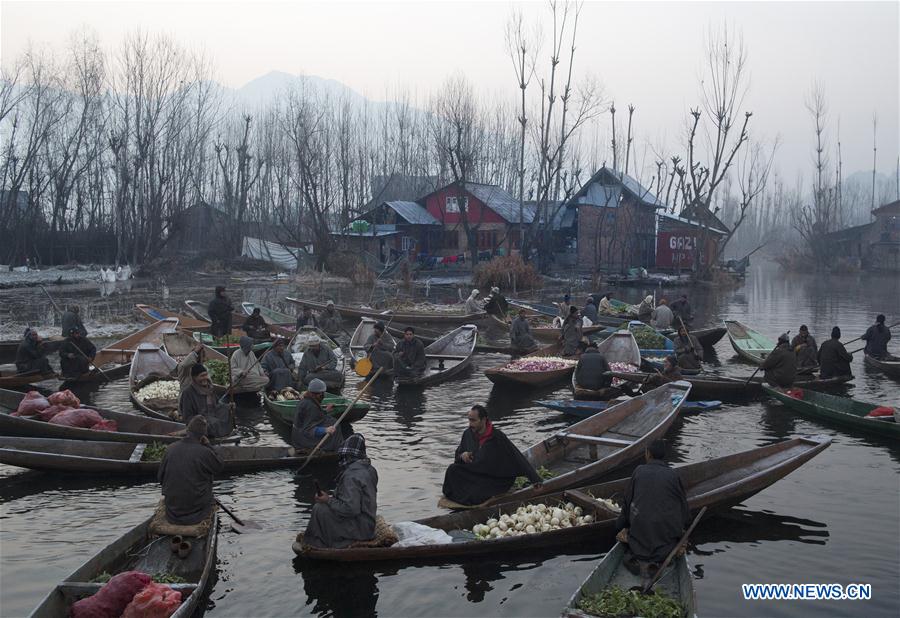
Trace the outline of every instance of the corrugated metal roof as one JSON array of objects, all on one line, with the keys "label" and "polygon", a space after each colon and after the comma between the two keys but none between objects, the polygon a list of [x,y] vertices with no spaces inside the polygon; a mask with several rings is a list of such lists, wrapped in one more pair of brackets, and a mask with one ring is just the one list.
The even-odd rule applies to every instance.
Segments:
[{"label": "corrugated metal roof", "polygon": [[627,190],[644,203],[657,207],[664,207],[664,204],[658,200],[654,194],[644,187],[636,180],[629,175],[611,171],[609,172],[614,175],[624,185]]},{"label": "corrugated metal roof", "polygon": [[416,202],[404,201],[392,201],[384,203],[411,224],[418,225],[440,225],[440,222],[423,207]]},{"label": "corrugated metal roof", "polygon": [[[612,196],[590,197],[590,193],[600,187],[624,189],[643,204],[657,208],[663,208],[664,204],[657,199],[655,195],[630,176],[621,172],[605,167],[601,167],[581,188],[572,198],[571,202],[576,204],[607,205],[612,205],[610,198],[603,203],[604,199]],[[588,196],[588,201],[583,201],[584,196]]]},{"label": "corrugated metal roof", "polygon": [[519,201],[499,186],[467,182],[464,188],[477,198],[509,223],[531,223],[534,218],[534,208],[531,208],[526,204],[522,211],[523,216],[520,221],[520,206]]},{"label": "corrugated metal roof", "polygon": [[577,205],[588,205],[600,207],[615,208],[619,207],[622,190],[621,186],[611,185],[602,185],[598,183],[593,183],[588,186],[585,194],[578,198]]},{"label": "corrugated metal roof", "polygon": [[668,213],[661,213],[657,216],[696,227],[701,228],[705,227],[711,231],[723,235],[727,235],[727,231],[711,226],[704,226],[699,222]]}]

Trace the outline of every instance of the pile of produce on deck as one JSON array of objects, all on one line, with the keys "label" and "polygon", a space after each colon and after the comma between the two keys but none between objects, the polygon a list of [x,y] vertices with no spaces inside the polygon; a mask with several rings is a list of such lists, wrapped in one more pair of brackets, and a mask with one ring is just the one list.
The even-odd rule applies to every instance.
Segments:
[{"label": "pile of produce on deck", "polygon": [[[512,514],[502,514],[497,518],[491,518],[484,524],[477,524],[471,529],[478,540],[485,540],[539,533],[594,523],[594,517],[590,515],[584,515],[582,508],[569,503],[560,503],[556,506],[549,506],[543,503],[531,504],[520,507]],[[604,500],[604,504],[612,505],[618,512],[619,507]]]},{"label": "pile of produce on deck", "polygon": [[525,357],[511,362],[501,369],[501,371],[530,372],[539,372],[565,369],[573,366],[577,364],[576,360],[547,356],[549,357]]},{"label": "pile of produce on deck", "polygon": [[229,376],[230,370],[229,363],[223,360],[212,359],[205,361],[204,365],[207,368],[210,379],[213,384],[224,385],[229,384]]},{"label": "pile of produce on deck", "polygon": [[[543,466],[540,466],[536,471],[542,480],[547,480],[556,476],[557,474]],[[528,477],[521,476],[517,477],[513,485],[513,489],[520,489],[529,484]]]},{"label": "pile of produce on deck", "polygon": [[78,601],[71,606],[70,618],[167,618],[176,612],[182,603],[182,595],[165,584],[155,583],[150,575],[137,571],[127,571],[114,576],[94,595]]},{"label": "pile of produce on deck", "polygon": [[238,346],[240,338],[237,336],[230,334],[226,334],[213,340],[215,346],[222,347],[228,346],[229,347],[234,346]]},{"label": "pile of produce on deck", "polygon": [[95,410],[88,408],[82,408],[80,400],[68,389],[45,397],[36,391],[31,391],[26,394],[12,416],[20,416],[68,427],[83,428],[104,431],[118,431],[117,421],[105,419]]},{"label": "pile of produce on deck", "polygon": [[[161,461],[167,449],[167,445],[159,442],[152,442],[146,446],[141,456],[141,460],[150,462]],[[174,583],[172,582],[164,582],[167,583]]]},{"label": "pile of produce on deck", "polygon": [[302,393],[291,387],[286,387],[280,391],[271,391],[268,398],[278,401],[290,401],[302,399]]},{"label": "pile of produce on deck", "polygon": [[675,600],[663,592],[655,590],[646,595],[639,590],[626,590],[618,586],[611,586],[598,593],[584,596],[578,601],[578,608],[589,614],[606,618],[618,618],[628,616],[640,616],[646,618],[682,618],[685,614],[684,608]]},{"label": "pile of produce on deck", "polygon": [[630,329],[640,349],[665,349],[665,337],[659,334],[652,328],[648,326],[636,326]]},{"label": "pile of produce on deck", "polygon": [[177,400],[180,395],[180,385],[177,380],[161,379],[146,385],[135,392],[135,396],[138,401],[145,403],[151,400]]},{"label": "pile of produce on deck", "polygon": [[424,302],[418,303],[400,301],[393,304],[392,310],[396,312],[409,313],[435,313],[458,314],[465,313],[462,304],[436,304]]},{"label": "pile of produce on deck", "polygon": [[[610,365],[610,370],[614,372],[631,373],[637,372],[638,368],[630,363],[620,362],[611,362]],[[628,381],[618,378],[613,378],[612,382],[612,386],[616,387]]]}]

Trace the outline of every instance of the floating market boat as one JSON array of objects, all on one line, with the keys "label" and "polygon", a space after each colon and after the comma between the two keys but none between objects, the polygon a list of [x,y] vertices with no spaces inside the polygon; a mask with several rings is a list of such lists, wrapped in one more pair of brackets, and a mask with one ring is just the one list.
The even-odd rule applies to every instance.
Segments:
[{"label": "floating market boat", "polygon": [[[598,594],[613,586],[629,592],[633,587],[641,588],[644,583],[641,577],[630,572],[623,563],[627,546],[618,541],[577,590],[561,613],[564,618],[589,618],[594,615],[580,608],[585,597]],[[686,557],[683,553],[673,559],[654,586],[654,591],[660,591],[679,605],[682,611],[681,616],[696,618],[696,613],[693,581]]]},{"label": "floating market boat", "polygon": [[[355,367],[356,362],[369,356],[365,345],[368,340],[374,333],[374,327],[377,322],[375,319],[364,317],[357,326],[352,335],[348,346],[351,356],[351,364]],[[396,346],[396,341],[391,333],[387,329],[382,338],[389,342],[393,342]],[[386,368],[382,373],[380,377],[388,377],[393,376],[393,368]]]},{"label": "floating market boat", "polygon": [[29,386],[36,383],[56,378],[56,374],[52,372],[45,373],[35,372],[19,373],[14,363],[7,365],[0,365],[0,388],[17,388]]},{"label": "floating market boat", "polygon": [[[764,377],[757,376],[748,382],[747,378],[740,378],[700,373],[702,374],[682,376],[682,380],[692,384],[691,397],[699,399],[717,399],[729,401],[759,397],[763,396]],[[795,384],[811,389],[822,390],[838,387],[854,379],[848,376],[825,379],[818,378],[814,376],[799,376]],[[612,376],[640,384],[646,384],[648,380],[653,374],[645,372],[619,372],[613,371]]]},{"label": "floating market boat", "polygon": [[[195,331],[192,334],[194,340],[202,343],[223,355],[229,356],[240,348],[239,341],[240,337],[234,334],[228,335],[224,338],[217,338],[208,333]],[[258,353],[267,349],[273,345],[273,341],[260,341],[252,346],[253,352]]]},{"label": "floating market boat", "polygon": [[212,579],[215,569],[217,544],[218,514],[213,514],[213,520],[208,533],[200,538],[191,538],[191,550],[185,557],[181,558],[171,550],[171,537],[166,535],[155,535],[150,532],[150,524],[153,518],[149,518],[104,548],[56,585],[31,614],[31,618],[68,618],[71,614],[71,607],[77,601],[96,594],[104,584],[94,582],[103,573],[114,575],[128,571],[138,571],[151,575],[176,576],[186,583],[166,584],[169,588],[181,592],[181,602],[170,618],[189,618],[195,614]]},{"label": "floating market boat", "polygon": [[184,301],[184,304],[190,314],[200,320],[210,323],[212,322],[207,309],[207,303],[201,303],[203,302],[188,299]]},{"label": "floating market boat", "polygon": [[726,320],[724,323],[732,346],[739,357],[751,363],[761,364],[765,358],[777,346],[775,342],[746,325],[740,322]]},{"label": "floating market boat", "polygon": [[866,365],[879,370],[892,377],[896,378],[900,378],[900,357],[889,355],[885,358],[877,358],[866,353],[864,356],[864,362]]},{"label": "floating market boat", "polygon": [[177,318],[180,329],[191,331],[209,329],[209,321],[199,320],[193,317],[145,304],[136,304],[134,308],[134,312],[137,317],[147,322],[152,323],[169,318]]},{"label": "floating market boat", "polygon": [[346,379],[345,375],[346,357],[340,345],[319,328],[312,326],[304,326],[295,334],[291,351],[298,363],[302,358],[302,355],[306,350],[314,335],[322,342],[321,345],[327,346],[331,349],[337,360],[336,370],[340,372],[340,378],[333,380],[325,380],[326,386],[329,392],[339,394],[345,384]]},{"label": "floating market boat", "polygon": [[[689,332],[698,339],[706,351],[712,350],[715,344],[726,335],[727,329],[723,327],[714,327],[703,329],[693,329]],[[661,331],[665,335],[671,338],[677,335],[677,331]]]},{"label": "floating market boat", "polygon": [[[264,395],[264,404],[274,420],[288,426],[292,426],[293,422],[300,400],[287,400],[279,401],[270,397],[268,393]],[[323,408],[332,404],[334,408],[330,414],[336,418],[344,412],[352,400],[338,395],[326,394],[321,404]],[[360,421],[366,416],[370,408],[369,402],[357,401],[345,419],[345,422],[352,423]]]},{"label": "floating market boat", "polygon": [[[535,403],[570,416],[580,418],[586,418],[604,410],[619,402],[616,401],[546,400],[537,400]],[[701,412],[719,409],[722,405],[721,401],[713,400],[711,401],[687,401],[681,404],[681,414]]]},{"label": "floating market boat", "polygon": [[133,357],[129,377],[130,398],[132,402],[138,409],[149,417],[180,422],[181,418],[178,409],[178,398],[171,400],[155,400],[141,401],[136,394],[140,389],[156,381],[163,380],[178,383],[176,379],[171,377],[177,366],[177,362],[160,347],[152,344],[141,344]]},{"label": "floating market boat", "polygon": [[250,302],[242,302],[241,307],[246,316],[252,315],[254,309],[260,309],[261,316],[270,324],[286,327],[295,328],[297,317],[284,313]]},{"label": "floating market boat", "polygon": [[[629,477],[609,482],[545,495],[536,500],[531,496],[485,507],[419,519],[416,523],[447,532],[470,531],[473,527],[501,514],[515,512],[517,508],[535,502],[551,505],[570,501],[582,507],[585,513],[595,516],[593,523],[520,536],[509,536],[487,540],[468,540],[421,546],[354,547],[343,549],[321,549],[305,545],[300,537],[293,545],[293,550],[304,559],[350,562],[388,560],[406,561],[465,558],[480,555],[496,556],[508,552],[531,551],[539,547],[557,547],[612,542],[616,533],[615,522],[618,515],[598,499],[620,500],[630,481]],[[750,450],[673,468],[678,472],[686,491],[689,506],[693,514],[703,508],[723,509],[739,504],[787,475],[821,452],[832,443],[828,437],[804,437],[791,439]]]},{"label": "floating market boat", "polygon": [[[613,333],[598,344],[598,350],[606,359],[610,363],[622,363],[630,365],[636,368],[640,366],[641,360],[641,355],[634,337],[629,331],[621,330]],[[624,394],[621,389],[612,386],[599,389],[590,389],[580,386],[577,381],[578,377],[577,370],[572,373],[572,383],[575,399],[588,400],[607,400]]]},{"label": "floating market boat", "polygon": [[422,386],[435,384],[446,380],[460,373],[471,364],[472,358],[477,340],[478,330],[477,326],[470,324],[466,324],[455,329],[439,338],[433,343],[425,347],[426,367],[423,373],[414,377],[398,376],[395,371],[395,380],[399,386]]},{"label": "floating market boat", "polygon": [[[562,345],[557,343],[548,346],[510,363],[484,370],[486,377],[494,384],[502,385],[536,387],[544,387],[566,380],[573,372],[576,365],[575,359],[562,359],[564,363],[557,362],[562,350]],[[517,368],[527,366],[522,363],[530,363],[529,359],[536,359],[533,370]],[[552,361],[542,361],[550,357],[557,359]],[[540,364],[545,363],[546,367]]]},{"label": "floating market boat", "polygon": [[[472,324],[488,318],[488,314],[483,311],[474,314],[425,312],[405,313],[389,311],[379,311],[374,309],[356,308],[343,305],[335,305],[335,309],[346,319],[359,319],[363,317],[379,318],[387,321],[393,317],[395,321],[404,324],[413,324],[432,323],[450,325],[457,325]],[[303,306],[307,306],[321,311],[326,308],[326,303],[313,301],[291,297],[286,297],[287,301]]]},{"label": "floating market boat", "polygon": [[638,320],[633,320],[628,323],[628,329],[634,337],[637,345],[640,351],[640,355],[644,357],[663,357],[674,354],[675,348],[674,341],[652,327]]},{"label": "floating market boat", "polygon": [[[769,385],[764,385],[765,392],[775,398],[787,407],[801,415],[817,420],[832,422],[846,427],[880,435],[887,438],[900,439],[900,426],[894,418],[898,407],[881,406],[856,400],[846,397],[840,397],[817,392],[795,386],[787,389],[770,387]],[[876,410],[886,412],[885,416],[866,416]]]},{"label": "floating market boat", "polygon": [[[162,345],[166,352],[178,362],[182,360],[193,351],[198,342],[194,337],[183,332],[177,332],[164,335]],[[203,362],[210,360],[216,360],[224,362],[228,362],[228,357],[212,348],[207,345],[203,344]]]},{"label": "floating market boat", "polygon": [[[18,349],[22,341],[21,338],[17,340],[0,341],[0,361],[14,362]],[[42,350],[48,355],[58,352],[58,349],[66,338],[56,335],[42,338]]]}]

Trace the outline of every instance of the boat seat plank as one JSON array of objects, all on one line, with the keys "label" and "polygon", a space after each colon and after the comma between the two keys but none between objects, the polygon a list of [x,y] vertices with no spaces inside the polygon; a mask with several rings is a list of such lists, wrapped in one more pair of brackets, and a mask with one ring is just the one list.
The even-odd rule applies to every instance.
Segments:
[{"label": "boat seat plank", "polygon": [[129,461],[131,463],[139,462],[141,459],[145,449],[146,449],[146,443],[138,443],[135,447],[133,451],[130,456]]},{"label": "boat seat plank", "polygon": [[592,436],[569,433],[561,433],[566,439],[608,446],[623,448],[630,446],[634,443],[633,441],[621,440],[612,438],[608,438],[604,436]]}]

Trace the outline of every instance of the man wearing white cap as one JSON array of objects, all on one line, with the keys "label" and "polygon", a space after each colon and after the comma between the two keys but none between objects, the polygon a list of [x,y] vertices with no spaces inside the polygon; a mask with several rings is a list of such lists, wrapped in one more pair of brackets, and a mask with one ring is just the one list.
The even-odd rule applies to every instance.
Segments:
[{"label": "man wearing white cap", "polygon": [[307,347],[303,354],[298,367],[298,377],[301,384],[306,385],[310,384],[312,380],[319,379],[327,384],[340,384],[342,376],[340,372],[336,370],[337,359],[334,353],[328,345],[323,345],[321,339],[313,334],[308,341]]},{"label": "man wearing white cap", "polygon": [[335,304],[332,300],[328,300],[325,309],[317,318],[319,325],[329,336],[339,335],[343,329],[342,316],[335,308]]},{"label": "man wearing white cap", "polygon": [[286,350],[286,342],[282,337],[273,343],[273,349],[266,353],[260,363],[262,367],[269,379],[268,390],[280,390],[294,384],[294,377],[293,373],[296,363],[291,353]]},{"label": "man wearing white cap", "polygon": [[329,404],[323,408],[322,403],[326,389],[325,383],[318,379],[313,379],[300,402],[294,417],[291,443],[297,449],[309,450],[315,447],[324,436],[329,436],[321,446],[322,451],[336,451],[343,441],[342,429],[336,424],[336,419],[326,413],[332,411],[333,405]]},{"label": "man wearing white cap", "polygon": [[467,314],[473,314],[481,312],[482,308],[477,299],[480,292],[478,289],[473,289],[468,298],[465,302],[465,310]]}]

